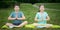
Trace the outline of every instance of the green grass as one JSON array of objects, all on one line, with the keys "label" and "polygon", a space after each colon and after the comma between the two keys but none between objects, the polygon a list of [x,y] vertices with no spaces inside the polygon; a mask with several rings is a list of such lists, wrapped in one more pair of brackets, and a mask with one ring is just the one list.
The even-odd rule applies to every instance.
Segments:
[{"label": "green grass", "polygon": [[[58,3],[45,3],[45,7],[47,8],[51,8],[50,9],[44,11],[48,12],[48,13],[50,17],[50,21],[47,22],[49,23],[59,25],[60,25],[60,15],[59,17],[60,13],[59,15],[60,11],[56,11],[56,10],[60,10],[60,4]],[[38,8],[32,6],[32,4],[26,3],[22,3],[20,8],[21,10],[21,12],[22,10],[26,18],[25,21],[26,19],[29,23],[30,24],[34,22],[34,18],[38,10]],[[9,20],[7,20],[8,17],[13,10],[13,8],[9,8],[5,9],[1,9],[0,12],[0,28],[6,23],[8,22],[12,22]],[[37,28],[33,28],[35,29],[30,28],[26,28],[22,27],[23,28],[19,28],[7,29],[0,29],[0,30],[60,30],[60,29],[56,29],[50,28],[46,29],[48,28],[41,28],[43,29]],[[42,3],[36,3],[37,7],[38,6]],[[57,9],[55,10],[50,10],[52,9]]]}]

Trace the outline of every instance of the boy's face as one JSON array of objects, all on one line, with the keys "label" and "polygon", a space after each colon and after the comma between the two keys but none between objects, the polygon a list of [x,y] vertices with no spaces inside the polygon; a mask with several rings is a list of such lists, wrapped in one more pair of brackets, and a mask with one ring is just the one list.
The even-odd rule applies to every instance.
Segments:
[{"label": "boy's face", "polygon": [[14,9],[15,11],[19,11],[19,6],[15,6]]}]

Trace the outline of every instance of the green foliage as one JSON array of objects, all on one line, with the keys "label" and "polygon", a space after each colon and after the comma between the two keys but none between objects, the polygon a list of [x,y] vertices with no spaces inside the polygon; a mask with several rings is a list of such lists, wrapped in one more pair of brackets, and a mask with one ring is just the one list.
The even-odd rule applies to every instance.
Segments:
[{"label": "green foliage", "polygon": [[0,8],[7,8],[11,6],[15,5],[16,1],[18,3],[33,3],[31,4],[38,3],[59,3],[60,1],[60,0],[0,0]]}]

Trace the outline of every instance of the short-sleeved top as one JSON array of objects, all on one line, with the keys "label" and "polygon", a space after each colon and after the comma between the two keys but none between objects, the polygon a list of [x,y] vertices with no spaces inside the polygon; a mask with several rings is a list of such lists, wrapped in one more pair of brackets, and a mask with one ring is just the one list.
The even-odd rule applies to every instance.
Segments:
[{"label": "short-sleeved top", "polygon": [[41,15],[41,12],[38,12],[36,15],[37,19],[40,20],[43,18],[43,21],[38,21],[39,24],[46,24],[47,23],[46,20],[47,15],[48,16],[47,12],[43,12]]},{"label": "short-sleeved top", "polygon": [[[19,11],[21,12],[18,12],[18,18],[22,18],[23,14],[24,16],[23,12]],[[13,12],[9,15],[13,18],[17,17],[16,16],[16,14],[17,13]],[[13,23],[21,23],[23,21],[21,20],[13,20],[12,24]]]}]

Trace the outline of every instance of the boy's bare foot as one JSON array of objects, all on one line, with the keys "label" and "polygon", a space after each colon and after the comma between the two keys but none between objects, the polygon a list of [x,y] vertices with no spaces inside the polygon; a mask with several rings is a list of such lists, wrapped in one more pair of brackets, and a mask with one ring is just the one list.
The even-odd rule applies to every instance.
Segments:
[{"label": "boy's bare foot", "polygon": [[14,26],[17,27],[22,27],[20,26]]}]

